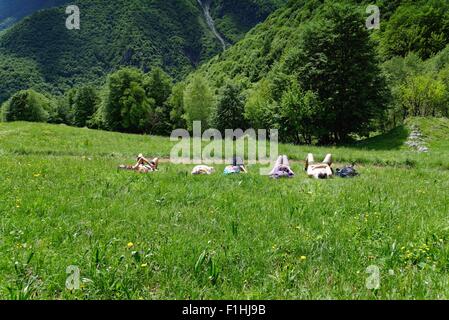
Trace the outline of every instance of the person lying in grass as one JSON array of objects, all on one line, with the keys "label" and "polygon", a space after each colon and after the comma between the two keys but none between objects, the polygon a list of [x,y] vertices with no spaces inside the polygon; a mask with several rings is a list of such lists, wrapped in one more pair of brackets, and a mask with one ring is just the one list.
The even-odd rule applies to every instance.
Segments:
[{"label": "person lying in grass", "polygon": [[199,165],[195,167],[194,167],[191,173],[193,175],[210,175],[215,172],[215,169],[212,167],[211,167],[204,165]]},{"label": "person lying in grass", "polygon": [[232,161],[232,165],[227,166],[224,170],[224,175],[236,174],[245,173],[246,175],[247,171],[242,161],[240,158],[234,157]]},{"label": "person lying in grass", "polygon": [[289,163],[288,157],[285,155],[281,155],[283,156],[279,156],[272,170],[269,175],[273,178],[277,179],[285,177],[288,178],[294,177],[295,173],[291,170]]},{"label": "person lying in grass", "polygon": [[315,163],[313,154],[308,154],[307,159],[306,157],[305,171],[307,172],[308,176],[317,179],[324,179],[331,178],[333,175],[333,170],[331,167],[333,162],[331,153],[327,155],[322,163]]},{"label": "person lying in grass", "polygon": [[152,159],[154,160],[149,160],[142,155],[144,154],[139,154],[137,158],[137,163],[133,166],[129,166],[123,165],[119,166],[119,169],[132,170],[142,173],[145,173],[158,171],[158,167],[159,159],[157,158]]}]

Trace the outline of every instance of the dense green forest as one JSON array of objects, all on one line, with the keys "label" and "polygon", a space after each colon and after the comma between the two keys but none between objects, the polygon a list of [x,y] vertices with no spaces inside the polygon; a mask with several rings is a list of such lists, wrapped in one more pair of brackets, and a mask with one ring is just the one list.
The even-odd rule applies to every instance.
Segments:
[{"label": "dense green forest", "polygon": [[[2,84],[0,91],[0,103],[16,91],[29,88],[29,80],[14,76],[26,72],[33,78],[43,79],[35,83],[34,88],[40,90],[46,83],[52,94],[60,94],[81,83],[103,84],[107,74],[123,66],[133,66],[146,72],[156,66],[161,67],[175,79],[181,79],[202,63],[221,51],[221,45],[206,24],[202,10],[196,0],[123,0],[113,1],[91,0],[77,0],[69,3],[79,6],[81,13],[81,30],[67,30],[65,26],[65,6],[39,11],[7,30],[0,38],[0,80]],[[262,20],[268,12],[269,8],[263,8],[265,13],[260,15],[260,19],[254,19],[241,25],[241,20],[233,20],[233,30],[226,33],[233,39],[232,32],[240,34]],[[263,0],[262,5],[274,0]],[[28,8],[17,3],[16,7]],[[30,73],[30,65],[36,66]],[[226,8],[222,12],[228,17]],[[244,15],[244,11],[239,12]]]},{"label": "dense green forest", "polygon": [[[221,49],[201,19],[201,12],[194,0],[143,1],[139,0],[121,0],[109,2],[97,0],[83,0],[72,3],[78,5],[82,13],[80,30],[68,30],[65,26],[65,8],[61,7],[40,11],[26,18],[7,31],[0,39],[0,53],[11,58],[20,58],[37,65],[40,77],[54,88],[53,93],[59,94],[79,83],[91,82],[102,83],[106,74],[122,66],[133,66],[147,71],[153,66],[163,66],[167,72],[176,77],[181,77],[191,71],[201,62],[215,54]],[[10,93],[5,87],[0,94],[2,99]],[[14,70],[21,69],[21,64],[14,64]],[[2,58],[0,71],[6,67]],[[7,79],[9,74],[2,74],[1,79]],[[24,88],[8,88],[10,90]]]},{"label": "dense green forest", "polygon": [[444,0],[416,1],[402,0],[380,0],[376,2],[381,12],[380,29],[369,30],[366,26],[368,1],[358,0],[335,1],[313,0],[280,1],[274,0],[207,0],[218,31],[230,42],[239,41],[224,52],[205,21],[200,4],[197,0],[141,1],[119,1],[109,2],[87,0],[78,2],[83,15],[80,33],[70,31],[59,21],[64,14],[63,8],[45,10],[28,17],[0,36],[0,101],[6,101],[2,108],[2,118],[8,121],[8,113],[16,107],[22,110],[26,94],[19,90],[33,89],[53,101],[54,110],[44,120],[127,132],[167,135],[174,128],[190,128],[193,120],[201,120],[205,128],[278,128],[283,141],[297,143],[340,143],[388,130],[400,124],[409,116],[447,116],[449,111],[449,3]]},{"label": "dense green forest", "polygon": [[17,21],[26,16],[38,10],[51,7],[57,6],[68,2],[71,0],[5,0],[0,0],[0,30],[1,30],[10,26]]},{"label": "dense green forest", "polygon": [[227,39],[230,43],[234,43],[243,38],[248,31],[257,24],[263,21],[274,11],[287,3],[287,0],[205,0],[210,2],[212,15],[216,23],[218,29]]},{"label": "dense green forest", "polygon": [[421,1],[377,1],[381,14],[380,30],[366,30],[365,22],[369,15],[365,12],[369,1],[339,1],[335,2],[315,0],[311,1],[292,1],[248,33],[244,39],[219,56],[215,57],[201,67],[187,82],[202,76],[213,89],[226,87],[231,83],[240,87],[240,92],[244,97],[244,115],[251,127],[275,127],[284,132],[283,139],[292,142],[337,142],[355,135],[366,136],[375,131],[393,128],[409,116],[448,115],[449,96],[448,90],[449,50],[449,3],[443,0]]}]

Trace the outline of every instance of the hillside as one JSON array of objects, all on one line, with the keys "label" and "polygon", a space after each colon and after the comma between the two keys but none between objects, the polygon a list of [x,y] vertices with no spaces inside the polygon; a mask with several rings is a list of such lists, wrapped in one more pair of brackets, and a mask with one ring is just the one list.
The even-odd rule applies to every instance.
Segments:
[{"label": "hillside", "polygon": [[[62,7],[39,11],[0,35],[0,103],[21,89],[31,88],[49,96],[52,116],[42,120],[46,121],[137,133],[166,134],[174,127],[188,128],[192,120],[201,120],[206,126],[218,128],[279,128],[281,141],[296,144],[344,144],[355,138],[372,136],[373,132],[385,132],[400,125],[409,117],[448,117],[449,111],[447,101],[449,89],[449,31],[447,27],[449,4],[445,0],[419,1],[377,1],[384,18],[380,31],[366,29],[366,0],[337,1],[301,0],[287,2],[272,0],[247,0],[236,3],[232,1],[187,0],[153,1],[134,0],[103,4],[97,0],[80,0],[83,24],[80,31],[69,30],[55,20],[64,15]],[[245,35],[243,39],[231,46],[230,30],[245,30],[243,15],[255,18],[249,24],[255,24],[277,8],[275,12]],[[82,84],[95,84],[90,90],[91,102],[82,103],[76,87]],[[413,26],[401,41],[397,41],[403,25]],[[240,27],[220,27],[220,19],[237,23]],[[174,80],[160,73],[155,66],[161,66]],[[84,114],[82,121],[74,120],[74,114]],[[132,112],[134,120],[129,124],[126,119]],[[114,82],[123,80],[123,86],[116,87]],[[31,120],[22,116],[11,120]],[[111,81],[105,85],[106,74]],[[9,101],[3,110],[9,110]],[[16,93],[25,97],[26,92]],[[15,102],[11,108],[19,108]]]},{"label": "hillside", "polygon": [[[37,76],[53,87],[53,91],[57,93],[67,89],[76,83],[103,81],[106,74],[120,66],[134,66],[147,70],[156,65],[164,67],[172,76],[179,77],[186,74],[202,61],[218,52],[220,47],[202,19],[202,13],[195,0],[173,0],[167,1],[157,0],[150,3],[142,0],[105,2],[98,0],[81,0],[73,2],[80,7],[82,25],[81,30],[66,30],[64,21],[65,13],[64,8],[56,8],[40,11],[25,19],[7,31],[0,39],[0,54],[16,60],[15,64],[6,66],[1,61],[0,70],[5,68],[19,70],[24,67],[19,60],[23,60],[36,66]],[[8,82],[10,73],[2,73],[2,82]],[[0,97],[9,95],[3,87]]]},{"label": "hillside", "polygon": [[26,0],[0,0],[0,31],[10,26],[24,17],[31,14],[36,11],[43,9],[60,5],[66,3],[70,2],[70,0],[32,0],[34,1]]},{"label": "hillside", "polygon": [[[299,0],[290,2],[278,10],[265,21],[258,25],[245,35],[243,39],[223,54],[213,58],[198,71],[219,87],[225,79],[241,79],[246,84],[256,83],[270,75],[280,71],[295,72],[295,70],[287,69],[289,59],[303,39],[304,30],[309,26],[313,26],[313,20],[321,15],[324,1],[318,0],[305,1]],[[379,58],[383,61],[395,56],[404,56],[415,50],[420,53],[419,45],[428,44],[428,50],[433,51],[429,55],[434,55],[447,46],[449,37],[449,29],[447,25],[447,13],[449,6],[444,0],[423,1],[397,0],[393,1],[385,0],[378,0],[373,3],[379,6],[383,19],[383,29],[371,32],[372,39],[378,48]],[[368,16],[365,12],[367,5],[374,2],[363,0],[342,1],[356,6],[362,15]],[[401,39],[403,32],[397,31],[401,23],[405,25],[416,23],[410,35]],[[437,45],[429,42],[437,33],[440,38]],[[436,31],[432,34],[431,22]],[[427,58],[428,54],[423,54],[422,58]],[[406,13],[411,20],[407,20]],[[413,10],[413,14],[408,13]]]},{"label": "hillside", "polygon": [[408,151],[412,148],[406,144],[413,130],[417,130],[422,136],[423,144],[429,148],[431,152],[443,152],[449,149],[449,119],[445,118],[424,118],[411,118],[406,121],[404,125],[399,126],[387,133],[383,134],[353,144],[358,148],[363,148],[371,150],[399,150]]},{"label": "hillside", "polygon": [[[42,10],[26,18],[9,29],[0,36],[0,82],[5,85],[0,86],[0,103],[16,91],[29,87],[29,77],[34,78],[33,87],[39,90],[47,89],[58,94],[77,84],[89,82],[102,83],[106,74],[122,66],[134,66],[146,71],[155,66],[162,66],[174,79],[181,79],[200,64],[221,51],[222,46],[207,24],[202,9],[197,0],[123,0],[108,2],[97,0],[79,0],[70,2],[79,6],[81,13],[81,30],[67,30],[64,23],[65,11],[63,7]],[[274,7],[264,8],[264,13],[242,26],[240,20],[233,21],[233,30],[241,34],[265,17]],[[259,3],[248,1],[247,5],[239,13],[245,15],[245,10],[256,10]],[[272,0],[266,0],[261,3],[266,4]],[[228,12],[223,8],[223,15]]]},{"label": "hillside", "polygon": [[[171,148],[176,144],[166,137],[117,133],[81,128],[76,128],[63,125],[56,125],[20,122],[0,123],[0,155],[12,154],[26,156],[87,156],[129,159],[140,153],[151,154],[165,159],[169,159]],[[388,133],[349,145],[337,147],[297,146],[289,144],[279,144],[279,153],[288,154],[292,160],[302,162],[309,151],[319,155],[332,152],[337,163],[355,163],[363,165],[396,166],[419,166],[449,169],[446,156],[449,145],[449,120],[445,118],[410,118],[405,125],[397,128]],[[426,144],[429,148],[429,153],[419,153],[406,145],[407,140],[413,126],[417,126],[422,133]]]},{"label": "hillside", "polygon": [[210,2],[212,15],[214,19],[218,29],[226,38],[231,43],[235,43],[244,37],[245,34],[252,28],[259,23],[265,20],[270,14],[286,4],[289,0],[205,0]]}]

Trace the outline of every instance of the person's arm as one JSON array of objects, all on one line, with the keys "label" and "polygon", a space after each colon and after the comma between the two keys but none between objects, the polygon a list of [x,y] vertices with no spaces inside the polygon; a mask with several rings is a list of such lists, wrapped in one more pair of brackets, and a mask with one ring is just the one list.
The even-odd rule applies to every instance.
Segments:
[{"label": "person's arm", "polygon": [[240,167],[241,169],[244,173],[248,173],[245,167],[243,166]]},{"label": "person's arm", "polygon": [[140,157],[137,162],[132,168],[133,170],[134,168],[134,170],[138,168],[142,163],[141,161],[142,161]]},{"label": "person's arm", "polygon": [[140,159],[141,164],[144,164],[151,165],[150,161],[147,159],[143,157]]}]

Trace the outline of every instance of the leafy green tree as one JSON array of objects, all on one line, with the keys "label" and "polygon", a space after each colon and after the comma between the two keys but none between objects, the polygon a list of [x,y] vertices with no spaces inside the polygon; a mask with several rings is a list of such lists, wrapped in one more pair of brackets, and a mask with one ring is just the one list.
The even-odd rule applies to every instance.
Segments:
[{"label": "leafy green tree", "polygon": [[406,3],[410,3],[416,0],[379,0],[375,2],[379,7],[381,12],[382,18],[382,20],[389,20],[394,13],[400,5],[402,5]]},{"label": "leafy green tree", "polygon": [[97,108],[99,101],[99,97],[94,87],[88,86],[84,86],[76,90],[76,94],[73,98],[72,111],[73,109],[73,123],[75,126],[82,127],[86,126],[91,119]]},{"label": "leafy green tree", "polygon": [[2,105],[2,119],[7,122],[14,121],[45,122],[50,121],[54,113],[54,103],[47,97],[31,89],[29,90],[23,90],[16,93],[6,102]]},{"label": "leafy green tree", "polygon": [[400,86],[400,93],[401,101],[408,113],[408,115],[415,116],[435,116],[437,115],[446,114],[447,106],[447,94],[446,87],[441,80],[434,79],[429,75],[417,75],[419,76],[410,77],[405,84]]},{"label": "leafy green tree", "polygon": [[382,51],[388,59],[395,55],[405,56],[410,52],[417,52],[422,58],[427,59],[445,47],[449,40],[449,2],[446,0],[428,0],[424,1],[410,2],[399,7],[392,16],[389,21],[385,23],[385,29],[381,37]]},{"label": "leafy green tree", "polygon": [[283,71],[296,73],[302,88],[316,92],[323,103],[323,112],[321,125],[327,132],[319,137],[320,143],[340,142],[346,140],[350,134],[357,134],[366,135],[372,128],[372,122],[384,112],[386,105],[385,99],[387,91],[385,82],[377,63],[375,49],[370,39],[370,35],[364,24],[365,17],[353,5],[327,2],[319,16],[305,28],[301,42],[297,48],[293,48],[287,55]]},{"label": "leafy green tree", "polygon": [[387,83],[390,90],[391,96],[385,118],[379,121],[379,126],[385,131],[392,129],[401,124],[405,121],[408,114],[408,110],[401,101],[401,87],[409,77],[415,76],[425,72],[425,62],[415,53],[410,53],[405,58],[397,56],[387,61],[382,64],[382,70],[386,78]]},{"label": "leafy green tree", "polygon": [[390,85],[400,84],[404,83],[407,78],[411,76],[417,75],[425,72],[425,64],[423,60],[415,53],[410,53],[405,57],[401,57],[397,56],[387,61],[382,64],[382,68],[389,84]]},{"label": "leafy green tree", "polygon": [[169,97],[171,93],[172,87],[172,80],[161,68],[157,67],[150,72],[146,75],[145,86],[147,93],[150,98],[154,99],[156,107],[161,107],[165,104]]},{"label": "leafy green tree", "polygon": [[146,76],[145,85],[145,90],[148,97],[154,100],[155,105],[150,119],[150,133],[154,134],[165,135],[169,134],[171,130],[170,117],[170,109],[168,105],[168,100],[172,90],[172,79],[160,68],[155,68]]},{"label": "leafy green tree", "polygon": [[281,104],[280,113],[280,132],[284,141],[292,142],[298,144],[303,143],[312,144],[313,138],[321,135],[320,119],[322,116],[322,107],[317,95],[311,91],[303,91],[297,82],[293,82],[289,90],[284,93]]},{"label": "leafy green tree", "polygon": [[170,121],[172,125],[172,129],[187,128],[186,122],[183,116],[184,112],[184,93],[186,86],[184,82],[179,82],[173,86],[171,94],[168,100],[168,104],[170,108]]},{"label": "leafy green tree", "polygon": [[[42,77],[39,73],[39,68],[37,63],[27,58],[19,58],[15,56],[10,56],[1,52],[1,43],[0,46],[0,105],[20,90],[33,89],[39,92],[47,91],[48,87],[44,86],[44,81]],[[27,55],[19,55],[23,57]]]},{"label": "leafy green tree", "polygon": [[53,123],[60,124],[64,124],[71,125],[72,123],[72,111],[69,104],[68,104],[66,98],[65,100],[65,96],[57,96],[54,98],[54,102],[55,106],[53,119],[51,119],[52,124]]},{"label": "leafy green tree", "polygon": [[245,106],[245,117],[249,120],[251,125],[253,128],[262,129],[279,128],[279,110],[283,93],[288,90],[292,80],[292,77],[276,69],[274,70],[257,84],[254,88],[249,90],[248,97]]},{"label": "leafy green tree", "polygon": [[445,88],[445,101],[441,107],[441,111],[444,116],[447,117],[449,116],[449,63],[447,66],[440,71],[438,75],[438,79],[444,84]]},{"label": "leafy green tree", "polygon": [[224,133],[226,129],[244,129],[246,126],[246,122],[244,116],[245,98],[242,93],[242,89],[240,85],[228,81],[221,90],[217,99],[216,111],[213,119],[214,127]]},{"label": "leafy green tree", "polygon": [[213,112],[214,104],[214,96],[208,84],[204,78],[196,74],[187,86],[184,92],[184,101],[185,119],[186,119],[188,128],[191,130],[193,129],[193,121],[201,121],[202,127],[203,129],[207,129],[210,125],[211,113]]},{"label": "leafy green tree", "polygon": [[249,90],[247,100],[245,104],[245,117],[253,128],[258,129],[263,129],[276,128],[276,114],[279,108],[279,105],[272,96],[272,85],[268,79],[264,79],[253,88]]},{"label": "leafy green tree", "polygon": [[138,133],[144,133],[149,131],[150,117],[155,101],[147,96],[144,81],[144,75],[140,70],[131,68],[124,68],[108,76],[103,108],[105,125],[111,130]]}]

